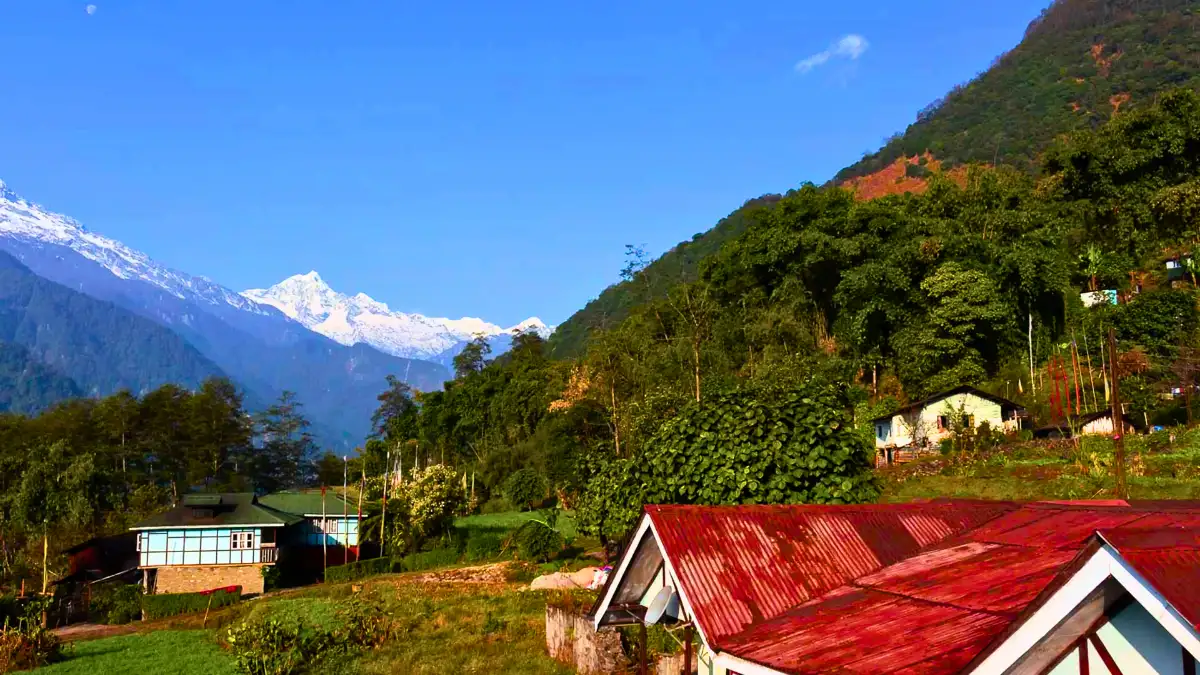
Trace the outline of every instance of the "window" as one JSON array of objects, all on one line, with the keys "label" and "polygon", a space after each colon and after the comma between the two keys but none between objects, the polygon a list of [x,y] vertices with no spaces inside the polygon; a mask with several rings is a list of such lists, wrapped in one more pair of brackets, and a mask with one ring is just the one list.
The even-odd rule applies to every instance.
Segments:
[{"label": "window", "polygon": [[943,415],[937,417],[937,427],[938,431],[944,431],[948,429],[948,418]]},{"label": "window", "polygon": [[235,532],[231,534],[230,544],[230,548],[234,550],[245,550],[253,548],[253,544],[254,536],[252,532]]}]

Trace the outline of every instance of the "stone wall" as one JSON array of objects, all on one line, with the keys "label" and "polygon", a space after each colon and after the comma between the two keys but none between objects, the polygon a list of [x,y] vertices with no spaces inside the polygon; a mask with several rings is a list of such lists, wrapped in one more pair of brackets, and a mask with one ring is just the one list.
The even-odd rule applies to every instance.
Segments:
[{"label": "stone wall", "polygon": [[597,632],[583,613],[569,611],[548,605],[546,612],[546,632],[547,646],[550,656],[561,663],[574,667],[580,675],[607,675],[624,671],[627,665],[621,646],[619,633],[612,630]]},{"label": "stone wall", "polygon": [[175,593],[196,592],[229,586],[241,586],[243,595],[258,594],[264,592],[264,582],[261,570],[264,565],[258,564],[244,565],[186,566],[166,566],[157,568],[154,589],[154,593]]}]

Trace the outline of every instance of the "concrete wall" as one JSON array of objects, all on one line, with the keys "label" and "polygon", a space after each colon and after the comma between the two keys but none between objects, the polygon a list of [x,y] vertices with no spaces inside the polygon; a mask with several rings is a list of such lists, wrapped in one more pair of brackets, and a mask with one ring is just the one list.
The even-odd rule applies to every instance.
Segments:
[{"label": "concrete wall", "polygon": [[581,612],[574,612],[547,605],[546,614],[546,636],[548,652],[552,658],[575,669],[581,675],[606,675],[623,672],[627,665],[621,646],[619,634],[614,630],[596,631],[589,620]]},{"label": "concrete wall", "polygon": [[154,593],[175,593],[196,592],[229,586],[241,586],[243,594],[256,594],[264,592],[264,582],[261,570],[265,565],[255,564],[251,565],[191,566],[170,566],[157,568],[154,589]]}]

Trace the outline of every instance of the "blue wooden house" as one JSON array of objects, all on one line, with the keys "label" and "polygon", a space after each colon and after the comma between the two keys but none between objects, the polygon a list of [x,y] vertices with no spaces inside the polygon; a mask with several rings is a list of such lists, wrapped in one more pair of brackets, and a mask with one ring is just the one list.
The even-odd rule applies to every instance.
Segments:
[{"label": "blue wooden house", "polygon": [[147,591],[160,593],[191,592],[238,585],[247,595],[264,591],[264,567],[276,565],[319,570],[326,564],[332,565],[344,563],[350,554],[358,555],[358,515],[338,496],[331,492],[323,498],[319,492],[284,492],[258,497],[251,493],[189,494],[175,508],[152,517],[131,528],[135,533],[138,561]]}]

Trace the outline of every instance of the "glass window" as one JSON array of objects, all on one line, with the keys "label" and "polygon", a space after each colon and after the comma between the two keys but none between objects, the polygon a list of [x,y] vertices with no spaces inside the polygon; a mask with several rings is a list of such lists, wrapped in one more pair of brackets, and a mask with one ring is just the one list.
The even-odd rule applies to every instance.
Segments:
[{"label": "glass window", "polygon": [[234,550],[244,550],[253,548],[253,532],[235,532],[231,534],[230,544],[230,548]]}]

